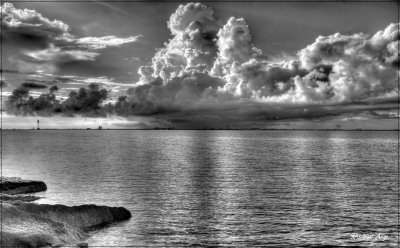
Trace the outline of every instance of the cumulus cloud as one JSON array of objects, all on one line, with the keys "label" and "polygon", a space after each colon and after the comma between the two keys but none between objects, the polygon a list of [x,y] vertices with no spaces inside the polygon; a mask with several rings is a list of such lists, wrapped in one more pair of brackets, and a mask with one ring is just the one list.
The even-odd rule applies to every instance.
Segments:
[{"label": "cumulus cloud", "polygon": [[[135,86],[128,89],[125,96],[120,96],[115,104],[108,104],[102,108],[106,112],[121,115],[161,115],[168,114],[182,120],[181,112],[187,118],[210,118],[214,120],[228,118],[243,118],[267,120],[290,118],[316,118],[324,115],[335,115],[342,112],[357,110],[341,106],[365,103],[381,104],[393,102],[398,93],[397,78],[399,73],[397,69],[399,52],[397,48],[399,40],[398,24],[392,24],[374,34],[336,34],[317,37],[315,41],[292,56],[280,60],[270,59],[265,55],[252,42],[251,29],[243,18],[230,17],[225,23],[217,17],[212,9],[199,3],[189,3],[185,5],[180,5],[166,23],[173,37],[161,48],[157,51],[148,65],[139,68],[140,79]],[[89,37],[81,40],[81,45],[94,44],[94,49],[123,44],[126,40],[113,38],[96,39]],[[75,98],[81,99],[87,92],[69,97],[66,110],[71,112],[86,109],[82,104],[75,105]],[[88,109],[99,109],[106,96],[96,89],[97,100]],[[377,106],[368,106],[372,109]]]},{"label": "cumulus cloud", "polygon": [[217,38],[217,33],[222,23],[215,17],[212,9],[203,5],[191,3],[186,5],[180,5],[176,11],[171,16],[168,22],[168,26],[173,36],[173,38],[167,43],[165,47],[159,50],[152,59],[151,65],[142,67],[139,70],[142,83],[147,83],[159,77],[166,81],[176,77],[182,76],[187,71],[194,70],[199,71],[206,70],[210,70],[215,57],[218,51],[215,42]]},{"label": "cumulus cloud", "polygon": [[[136,95],[136,88],[127,93],[133,99],[144,99],[143,103],[149,106],[149,101],[156,106],[179,106],[179,109],[197,108],[202,102],[233,102],[247,100],[268,103],[300,104],[343,104],[395,96],[398,92],[396,79],[398,74],[396,67],[398,60],[397,46],[399,37],[397,24],[391,24],[383,30],[371,35],[361,33],[346,35],[338,33],[328,36],[320,36],[311,44],[289,59],[278,61],[269,60],[252,42],[250,30],[244,19],[232,17],[223,25],[209,8],[202,5],[192,4],[182,5],[171,16],[168,26],[174,36],[153,58],[151,65],[140,68],[141,82],[137,89],[148,88],[146,97]],[[200,80],[219,82],[205,88],[194,97],[192,92],[183,91],[183,80],[187,81],[188,77],[192,79],[191,85],[199,84]],[[171,98],[171,91],[165,91],[173,85],[174,92],[179,98]],[[178,100],[186,97],[191,100],[185,102]],[[201,80],[192,75],[202,75]],[[159,99],[170,99],[167,103]]]},{"label": "cumulus cloud", "polygon": [[300,62],[304,68],[311,70],[321,65],[327,65],[332,66],[332,70],[329,76],[329,86],[332,90],[334,102],[349,102],[363,100],[376,97],[384,97],[398,92],[397,83],[397,70],[398,56],[397,45],[399,37],[398,32],[398,24],[390,24],[384,31],[378,31],[375,35],[371,36],[362,33],[350,35],[343,35],[338,33],[328,36],[319,36],[314,43],[298,52]]},{"label": "cumulus cloud", "polygon": [[57,20],[50,20],[34,10],[24,9],[16,9],[12,3],[5,3],[1,6],[2,16],[2,38],[4,43],[16,43],[17,45],[29,48],[45,48],[56,39],[65,38],[68,36],[69,26],[61,21]]},{"label": "cumulus cloud", "polygon": [[199,3],[191,3],[184,5],[180,5],[176,11],[171,15],[167,25],[173,35],[178,35],[186,32],[188,27],[194,23],[198,23],[201,27],[203,33],[213,32],[217,31],[220,27],[221,22],[214,16],[214,12],[212,8],[203,5]]},{"label": "cumulus cloud", "polygon": [[249,27],[248,26],[243,18],[238,19],[232,16],[223,27],[219,31],[217,35],[218,37],[217,44],[219,51],[219,55],[215,65],[222,64],[230,64],[234,62],[243,63],[262,54],[261,50],[257,49],[252,43],[252,39],[250,33]]},{"label": "cumulus cloud", "polygon": [[[142,67],[138,70],[141,76],[140,85],[128,92],[128,98],[137,105],[168,107],[182,109],[195,108],[204,103],[222,103],[249,100],[268,103],[303,104],[335,104],[348,103],[395,95],[398,90],[396,85],[397,71],[394,67],[398,53],[397,49],[398,35],[397,30],[398,24],[391,24],[385,29],[372,36],[362,33],[350,35],[335,34],[330,36],[320,36],[311,44],[298,52],[297,56],[290,59],[277,62],[268,60],[252,42],[250,30],[244,19],[231,17],[224,26],[211,9],[203,5],[190,3],[186,5],[180,5],[170,18],[168,25],[174,37],[154,55],[151,65]],[[186,91],[188,78],[191,86],[210,81],[215,82],[193,95],[193,91]],[[147,89],[145,96],[137,96],[137,91],[142,92],[143,87]],[[181,101],[182,97],[189,100]]]}]

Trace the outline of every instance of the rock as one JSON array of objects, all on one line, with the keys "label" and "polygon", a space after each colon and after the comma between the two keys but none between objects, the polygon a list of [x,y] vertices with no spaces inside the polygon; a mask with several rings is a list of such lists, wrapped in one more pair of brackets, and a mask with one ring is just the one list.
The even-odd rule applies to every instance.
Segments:
[{"label": "rock", "polygon": [[89,248],[88,243],[79,243],[77,246],[77,247],[82,248],[88,248],[88,246]]},{"label": "rock", "polygon": [[10,195],[20,194],[24,194],[38,192],[47,190],[47,187],[45,183],[41,181],[38,181],[24,180],[20,178],[16,177],[1,177],[0,186],[0,192],[3,193]]},{"label": "rock", "polygon": [[41,197],[30,195],[14,195],[0,194],[0,199],[4,201],[19,201],[30,202],[35,201],[41,198]]},{"label": "rock", "polygon": [[75,245],[87,239],[88,235],[78,228],[69,225],[65,223],[58,223],[48,219],[46,219],[36,215],[22,211],[12,204],[10,203],[3,203],[2,210],[2,228],[1,243],[3,247],[45,247],[65,245]]},{"label": "rock", "polygon": [[2,209],[2,220],[1,241],[2,247],[60,247],[69,246],[88,247],[88,243],[81,243],[89,237],[85,231],[93,230],[107,224],[125,220],[131,218],[131,214],[127,209],[120,207],[113,207],[90,205],[72,206],[58,205],[38,204],[29,202],[39,199],[40,197],[29,195],[16,195],[43,191],[47,189],[46,183],[39,181],[22,180],[21,178],[8,178],[2,177],[0,184],[0,198],[3,202]]},{"label": "rock", "polygon": [[116,222],[131,219],[131,213],[126,209],[122,207],[112,207],[92,205],[71,206],[42,204],[19,202],[13,202],[14,206],[18,209],[56,222],[66,223],[72,226],[86,230],[92,227]]}]

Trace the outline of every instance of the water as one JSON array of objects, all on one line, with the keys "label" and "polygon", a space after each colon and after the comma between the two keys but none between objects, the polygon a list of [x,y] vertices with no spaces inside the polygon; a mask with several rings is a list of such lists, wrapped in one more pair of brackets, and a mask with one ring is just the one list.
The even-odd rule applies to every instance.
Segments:
[{"label": "water", "polygon": [[[131,220],[115,224],[94,232],[88,241],[89,245],[153,247],[219,246],[240,247],[298,247],[304,245],[356,245],[368,247],[386,247],[397,243],[397,132],[281,131],[115,131],[111,130],[71,131],[3,131],[3,175],[42,180],[48,184],[48,191],[38,194],[43,197],[38,203],[55,203],[74,205],[93,203],[103,205],[127,207],[132,213]],[[352,234],[387,235],[389,240],[352,239]]]}]

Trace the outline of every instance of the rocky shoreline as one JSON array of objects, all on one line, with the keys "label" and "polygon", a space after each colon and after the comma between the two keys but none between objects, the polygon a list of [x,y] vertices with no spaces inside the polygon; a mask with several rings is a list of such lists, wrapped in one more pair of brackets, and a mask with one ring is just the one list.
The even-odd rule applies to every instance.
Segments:
[{"label": "rocky shoreline", "polygon": [[72,206],[41,204],[34,203],[39,197],[27,194],[48,190],[46,184],[41,181],[35,181],[23,180],[19,178],[9,178],[1,177],[0,187],[2,204],[2,223],[1,246],[8,247],[62,247],[66,246],[71,247],[89,247],[84,241],[89,237],[86,231],[100,228],[107,224],[127,220],[131,218],[131,213],[126,209],[122,207],[114,207],[91,205]]}]

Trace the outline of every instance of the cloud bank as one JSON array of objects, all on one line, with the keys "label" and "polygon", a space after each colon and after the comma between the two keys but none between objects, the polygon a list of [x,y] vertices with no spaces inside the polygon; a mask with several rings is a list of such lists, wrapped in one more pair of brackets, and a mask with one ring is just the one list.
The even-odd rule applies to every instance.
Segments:
[{"label": "cloud bank", "polygon": [[[140,80],[113,104],[102,105],[108,94],[92,85],[87,89],[82,88],[62,103],[53,101],[50,93],[40,101],[47,101],[43,108],[44,113],[50,113],[47,103],[62,107],[51,108],[51,112],[113,114],[126,116],[133,115],[168,115],[170,119],[208,118],[212,120],[227,118],[252,118],[266,120],[277,118],[310,118],[359,110],[345,106],[355,104],[370,104],[369,109],[380,109],[379,103],[393,103],[397,101],[398,90],[397,83],[399,59],[398,43],[399,39],[399,23],[393,23],[374,34],[336,34],[317,37],[315,41],[295,54],[281,59],[270,58],[253,44],[250,29],[243,18],[230,17],[225,23],[217,17],[212,9],[199,3],[181,4],[170,17],[167,24],[172,36],[165,46],[157,51],[148,65],[139,68]],[[32,60],[43,62],[50,61],[69,61],[74,59],[91,60],[95,58],[99,49],[136,41],[140,36],[121,38],[111,36],[99,37],[72,38],[68,31],[68,26],[60,21],[50,21],[34,11],[17,10],[9,4],[4,6],[8,31],[5,35],[12,37],[11,33],[20,34],[29,37],[28,26],[38,31],[37,46],[42,45],[42,50],[25,54]],[[29,101],[26,90],[16,89],[7,101],[7,111],[16,114],[21,114],[20,103]],[[42,114],[42,108],[32,107],[31,102],[24,113]],[[69,43],[69,50],[57,45],[47,45],[60,41]]]}]

